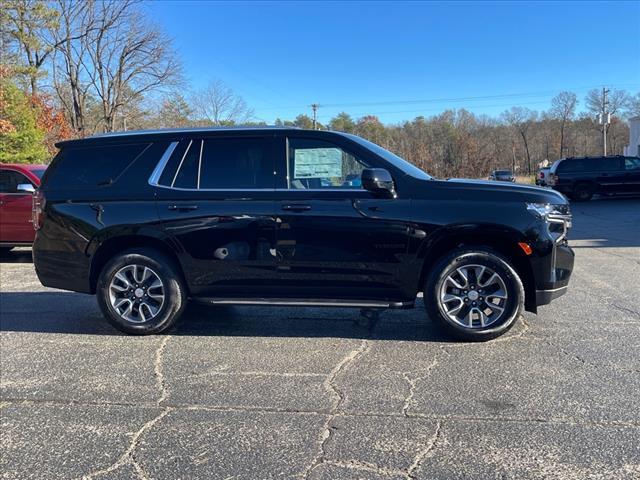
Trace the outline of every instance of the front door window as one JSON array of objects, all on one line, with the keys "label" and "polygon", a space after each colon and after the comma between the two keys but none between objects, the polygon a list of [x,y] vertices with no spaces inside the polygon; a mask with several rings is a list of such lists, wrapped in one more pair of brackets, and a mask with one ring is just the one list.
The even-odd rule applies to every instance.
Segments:
[{"label": "front door window", "polygon": [[334,144],[320,140],[290,138],[289,143],[288,188],[293,189],[362,189],[361,173],[367,166],[364,162],[351,153]]}]

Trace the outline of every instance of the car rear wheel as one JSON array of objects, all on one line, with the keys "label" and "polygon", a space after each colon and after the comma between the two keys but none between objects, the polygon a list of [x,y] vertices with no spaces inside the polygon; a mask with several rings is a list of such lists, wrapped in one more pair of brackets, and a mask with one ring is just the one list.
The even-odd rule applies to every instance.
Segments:
[{"label": "car rear wheel", "polygon": [[586,183],[578,183],[574,188],[572,193],[571,198],[576,201],[589,201],[593,196],[595,194],[593,185]]},{"label": "car rear wheel", "polygon": [[524,302],[524,288],[518,275],[506,258],[486,247],[469,249],[459,249],[452,252],[440,261],[430,273],[424,289],[424,301],[428,315],[446,332],[460,339],[470,341],[483,341],[495,338],[505,333],[511,328],[522,313]]},{"label": "car rear wheel", "polygon": [[151,249],[137,249],[126,251],[116,256],[105,265],[98,280],[97,295],[99,305],[106,319],[115,327],[125,333],[143,335],[159,333],[167,330],[176,322],[183,310],[186,303],[186,292],[181,278],[172,262],[159,252]]}]

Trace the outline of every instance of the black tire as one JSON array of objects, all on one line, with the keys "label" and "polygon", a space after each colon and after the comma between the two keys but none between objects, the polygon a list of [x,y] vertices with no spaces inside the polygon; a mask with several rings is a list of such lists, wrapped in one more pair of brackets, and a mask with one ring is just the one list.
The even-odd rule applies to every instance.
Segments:
[{"label": "black tire", "polygon": [[595,192],[595,188],[591,183],[579,183],[575,185],[572,193],[571,198],[575,201],[589,201],[593,196]]},{"label": "black tire", "polygon": [[[509,330],[515,323],[520,316],[524,308],[524,288],[522,282],[517,273],[506,258],[488,247],[475,247],[471,248],[461,248],[451,252],[435,265],[428,276],[424,289],[424,301],[428,316],[446,333],[459,339],[467,341],[486,341],[500,336]],[[486,267],[497,273],[503,282],[507,293],[507,298],[502,305],[504,310],[493,322],[486,326],[464,326],[456,322],[447,315],[445,306],[440,299],[440,294],[447,277],[455,272],[459,268],[470,265],[477,265]],[[470,308],[470,304],[466,303],[462,308]],[[461,315],[466,311],[461,310]],[[483,302],[477,302],[479,306]]]},{"label": "black tire", "polygon": [[[104,267],[98,279],[96,293],[99,305],[108,322],[119,330],[128,334],[141,335],[157,334],[167,330],[173,326],[184,310],[187,298],[186,291],[182,278],[173,262],[163,254],[153,249],[145,248],[137,248],[122,252],[110,260]],[[118,271],[132,265],[150,268],[161,279],[164,298],[156,314],[148,320],[132,322],[127,320],[113,307],[110,296],[110,285]]]}]

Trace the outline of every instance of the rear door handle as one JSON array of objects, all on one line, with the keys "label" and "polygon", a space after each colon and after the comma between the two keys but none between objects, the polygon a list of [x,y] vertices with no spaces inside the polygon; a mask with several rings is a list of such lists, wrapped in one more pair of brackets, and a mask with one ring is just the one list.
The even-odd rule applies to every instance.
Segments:
[{"label": "rear door handle", "polygon": [[199,206],[195,205],[170,205],[166,208],[171,211],[185,212],[190,211],[197,210]]},{"label": "rear door handle", "polygon": [[287,205],[282,205],[282,210],[298,212],[306,211],[311,210],[311,206],[310,205],[300,204],[289,204]]}]

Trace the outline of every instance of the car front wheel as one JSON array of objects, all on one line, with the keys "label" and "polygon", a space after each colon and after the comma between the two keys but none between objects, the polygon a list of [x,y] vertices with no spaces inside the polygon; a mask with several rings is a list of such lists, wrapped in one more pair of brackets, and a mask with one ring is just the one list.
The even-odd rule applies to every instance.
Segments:
[{"label": "car front wheel", "polygon": [[588,183],[580,183],[575,186],[573,191],[571,195],[571,198],[576,201],[589,201],[593,197],[594,193],[594,186]]},{"label": "car front wheel", "polygon": [[183,283],[172,262],[159,252],[151,249],[134,249],[119,254],[109,261],[102,270],[97,285],[97,296],[99,305],[106,319],[119,330],[129,334],[145,335],[163,332],[171,327],[183,311],[186,301],[186,293]]},{"label": "car front wheel", "polygon": [[483,341],[498,337],[508,331],[514,324],[522,312],[524,303],[524,288],[518,275],[506,258],[488,248],[475,248],[473,249],[459,249],[450,253],[433,268],[427,280],[424,291],[424,300],[428,315],[447,332],[458,338],[469,341]]}]

